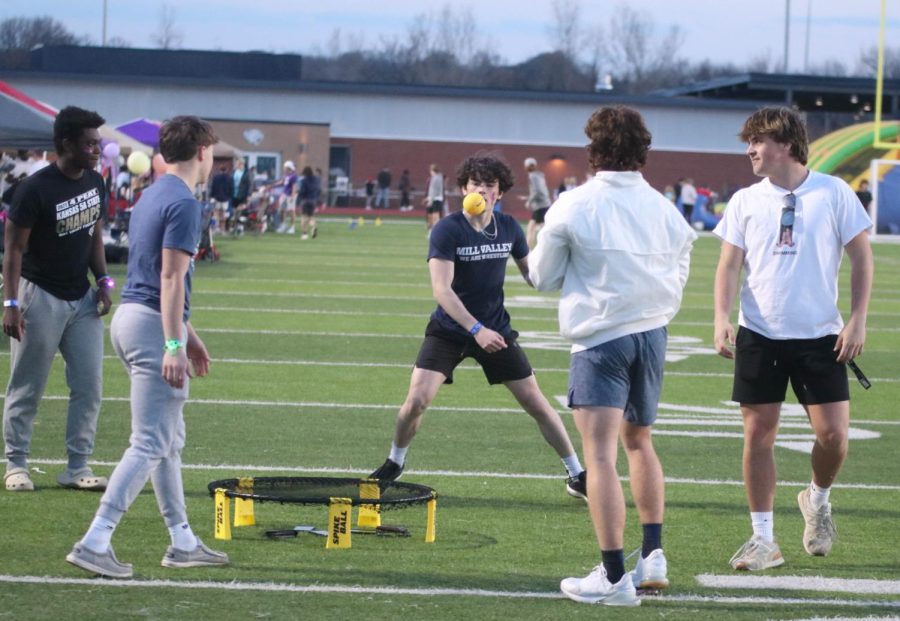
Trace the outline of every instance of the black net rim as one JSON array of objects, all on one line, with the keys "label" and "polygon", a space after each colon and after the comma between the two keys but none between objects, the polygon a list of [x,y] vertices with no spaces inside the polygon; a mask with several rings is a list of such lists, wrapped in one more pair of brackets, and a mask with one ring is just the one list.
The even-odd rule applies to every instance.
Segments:
[{"label": "black net rim", "polygon": [[[223,489],[226,496],[230,498],[238,498],[262,502],[275,502],[283,504],[328,505],[332,500],[332,495],[316,495],[315,486],[336,485],[348,485],[357,486],[368,479],[329,477],[246,477],[225,479],[213,481],[208,484],[208,492],[214,497],[217,489]],[[365,505],[370,506],[394,506],[424,503],[437,498],[437,492],[428,486],[412,483],[395,481],[382,486],[382,493],[389,492],[392,497],[376,499],[353,497],[348,498],[353,506]],[[265,486],[285,486],[289,484],[305,484],[311,486],[309,495],[295,497],[291,496],[278,495],[275,490],[242,489],[251,479],[254,485],[261,483]]]}]

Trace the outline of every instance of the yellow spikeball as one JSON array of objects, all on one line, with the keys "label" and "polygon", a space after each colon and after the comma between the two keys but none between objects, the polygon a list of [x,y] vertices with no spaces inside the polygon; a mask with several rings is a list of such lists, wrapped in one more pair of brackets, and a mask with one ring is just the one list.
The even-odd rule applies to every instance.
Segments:
[{"label": "yellow spikeball", "polygon": [[482,195],[476,192],[474,192],[466,195],[463,200],[463,207],[464,211],[471,215],[476,216],[481,214],[485,211],[486,205],[485,201]]}]

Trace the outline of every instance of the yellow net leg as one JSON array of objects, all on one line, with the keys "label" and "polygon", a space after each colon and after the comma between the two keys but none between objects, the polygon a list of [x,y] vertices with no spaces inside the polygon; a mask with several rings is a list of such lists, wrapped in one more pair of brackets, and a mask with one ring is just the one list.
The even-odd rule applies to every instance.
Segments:
[{"label": "yellow net leg", "polygon": [[352,511],[352,500],[348,498],[342,498],[332,497],[330,500],[328,526],[328,535],[326,541],[326,548],[330,549],[335,548],[350,548],[352,544],[351,539]]},{"label": "yellow net leg", "polygon": [[436,517],[436,498],[433,498],[427,502],[427,518],[425,540],[426,543],[434,543],[436,536],[436,527],[435,523]]},{"label": "yellow net leg", "polygon": [[[366,528],[375,528],[381,525],[380,509],[380,505],[376,504],[370,505],[360,504],[358,511],[357,523],[359,527]],[[377,480],[373,479],[365,479],[360,481],[359,487],[361,499],[367,499],[380,500],[380,488]]]},{"label": "yellow net leg", "polygon": [[236,527],[255,525],[254,502],[252,499],[246,499],[238,497],[235,500],[234,520],[233,525]]},{"label": "yellow net leg", "polygon": [[220,488],[215,490],[215,520],[214,533],[215,539],[221,539],[228,540],[232,539],[230,521],[230,500],[226,494],[224,489]]}]

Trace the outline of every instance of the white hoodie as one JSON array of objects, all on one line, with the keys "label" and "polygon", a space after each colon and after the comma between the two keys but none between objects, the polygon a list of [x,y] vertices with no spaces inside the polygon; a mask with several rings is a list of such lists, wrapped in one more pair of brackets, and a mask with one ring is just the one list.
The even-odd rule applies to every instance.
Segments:
[{"label": "white hoodie", "polygon": [[648,185],[639,172],[614,172],[600,171],[587,183],[560,196],[547,213],[535,250],[529,256],[529,276],[536,288],[543,291],[562,289],[559,310],[560,333],[573,342],[572,352],[581,351],[629,334],[639,333],[667,325],[679,309],[689,272],[690,251],[697,235],[670,201]]}]

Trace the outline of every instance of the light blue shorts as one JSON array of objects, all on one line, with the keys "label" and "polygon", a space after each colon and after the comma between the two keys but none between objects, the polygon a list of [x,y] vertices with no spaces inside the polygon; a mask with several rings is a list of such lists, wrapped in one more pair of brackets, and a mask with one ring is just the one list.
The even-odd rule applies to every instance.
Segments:
[{"label": "light blue shorts", "polygon": [[568,407],[610,407],[624,410],[626,420],[638,426],[650,426],[655,422],[662,387],[667,339],[667,329],[663,327],[649,331],[625,336],[571,355]]}]

